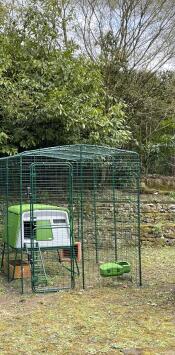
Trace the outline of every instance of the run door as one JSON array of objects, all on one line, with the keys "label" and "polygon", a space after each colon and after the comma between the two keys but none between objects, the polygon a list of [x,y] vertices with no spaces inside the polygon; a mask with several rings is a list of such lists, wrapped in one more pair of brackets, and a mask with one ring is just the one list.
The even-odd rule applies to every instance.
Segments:
[{"label": "run door", "polygon": [[[29,216],[30,232],[30,241],[26,240],[27,249],[30,254],[31,270],[32,278],[31,276],[32,289],[36,292],[44,292],[57,291],[61,289],[68,289],[74,286],[75,279],[74,264],[73,218],[72,195],[72,165],[67,163],[43,162],[41,163],[32,163],[30,170],[30,212]],[[69,255],[69,259],[66,263],[62,261],[61,256],[66,250]]]}]

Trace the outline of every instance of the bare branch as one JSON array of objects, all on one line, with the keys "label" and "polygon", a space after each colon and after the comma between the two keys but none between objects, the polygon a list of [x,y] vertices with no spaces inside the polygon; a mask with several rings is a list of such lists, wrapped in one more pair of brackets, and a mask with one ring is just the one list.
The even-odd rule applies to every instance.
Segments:
[{"label": "bare branch", "polygon": [[[154,68],[154,62],[161,67],[161,63],[169,61],[175,55],[175,45],[171,34],[175,32],[174,28],[175,16],[175,9],[171,0],[119,0],[115,1],[105,0],[100,1],[96,0],[79,1],[79,9],[81,9],[81,20],[80,27],[83,26],[83,31],[82,46],[90,52],[91,58],[96,58],[99,54],[105,50],[104,46],[104,38],[109,31],[111,32],[115,41],[117,50],[125,53],[132,68],[150,65],[150,57]],[[170,49],[167,51],[167,44]]]}]

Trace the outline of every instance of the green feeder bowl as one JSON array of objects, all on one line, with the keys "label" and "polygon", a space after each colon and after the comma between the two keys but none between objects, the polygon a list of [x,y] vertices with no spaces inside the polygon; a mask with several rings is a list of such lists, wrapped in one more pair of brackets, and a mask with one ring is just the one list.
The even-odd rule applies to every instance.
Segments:
[{"label": "green feeder bowl", "polygon": [[123,273],[129,273],[131,270],[131,266],[128,262],[124,261],[119,261],[121,262],[116,262],[117,264],[118,265],[122,267],[123,271]]},{"label": "green feeder bowl", "polygon": [[106,263],[101,265],[100,268],[100,275],[104,277],[116,276],[124,274],[123,273],[123,267],[118,264],[118,263],[113,262],[111,263]]}]

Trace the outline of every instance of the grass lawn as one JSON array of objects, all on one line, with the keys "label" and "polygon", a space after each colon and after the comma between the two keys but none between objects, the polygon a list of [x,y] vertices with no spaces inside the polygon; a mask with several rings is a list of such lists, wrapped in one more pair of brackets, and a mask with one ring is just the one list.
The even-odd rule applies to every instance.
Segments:
[{"label": "grass lawn", "polygon": [[160,354],[171,355],[175,354],[175,249],[171,247],[158,247],[144,246],[142,251],[143,267],[143,288],[120,286],[106,287],[82,291],[59,292],[55,294],[37,295],[33,294],[27,295],[19,295],[11,286],[7,284],[1,276],[0,280],[0,354],[14,355],[23,354],[30,355],[47,354],[72,354],[76,355],[97,354],[122,354],[137,355]]}]

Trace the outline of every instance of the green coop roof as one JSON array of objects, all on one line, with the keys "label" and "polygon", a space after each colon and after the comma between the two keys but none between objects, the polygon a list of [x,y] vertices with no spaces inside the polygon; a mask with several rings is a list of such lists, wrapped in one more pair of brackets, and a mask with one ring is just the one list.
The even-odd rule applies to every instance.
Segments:
[{"label": "green coop roof", "polygon": [[67,145],[51,147],[38,149],[29,151],[24,151],[23,153],[19,153],[24,156],[28,155],[31,156],[31,155],[56,157],[65,160],[69,161],[84,160],[91,160],[98,159],[102,157],[115,157],[119,155],[126,156],[131,156],[135,158],[133,159],[138,159],[138,155],[136,152],[113,148],[108,146],[102,146],[83,144],[77,144],[73,145]]},{"label": "green coop roof", "polygon": [[[60,207],[51,205],[41,204],[34,204],[33,207],[34,210],[59,210],[69,212],[67,208]],[[22,213],[30,211],[30,204],[23,204],[21,208],[20,205],[16,205],[10,206],[8,210],[9,212],[17,214],[17,215],[21,213],[22,210]]]},{"label": "green coop roof", "polygon": [[138,161],[140,156],[136,152],[122,149],[119,149],[107,146],[103,146],[83,144],[76,144],[74,145],[67,145],[50,147],[46,148],[42,148],[34,150],[25,151],[21,153],[8,157],[0,158],[2,160],[10,159],[15,159],[16,157],[37,156],[42,156],[61,159],[68,162],[73,161],[92,160],[90,161],[97,160],[106,158],[109,159],[114,159],[118,157],[127,158],[131,160]]}]

